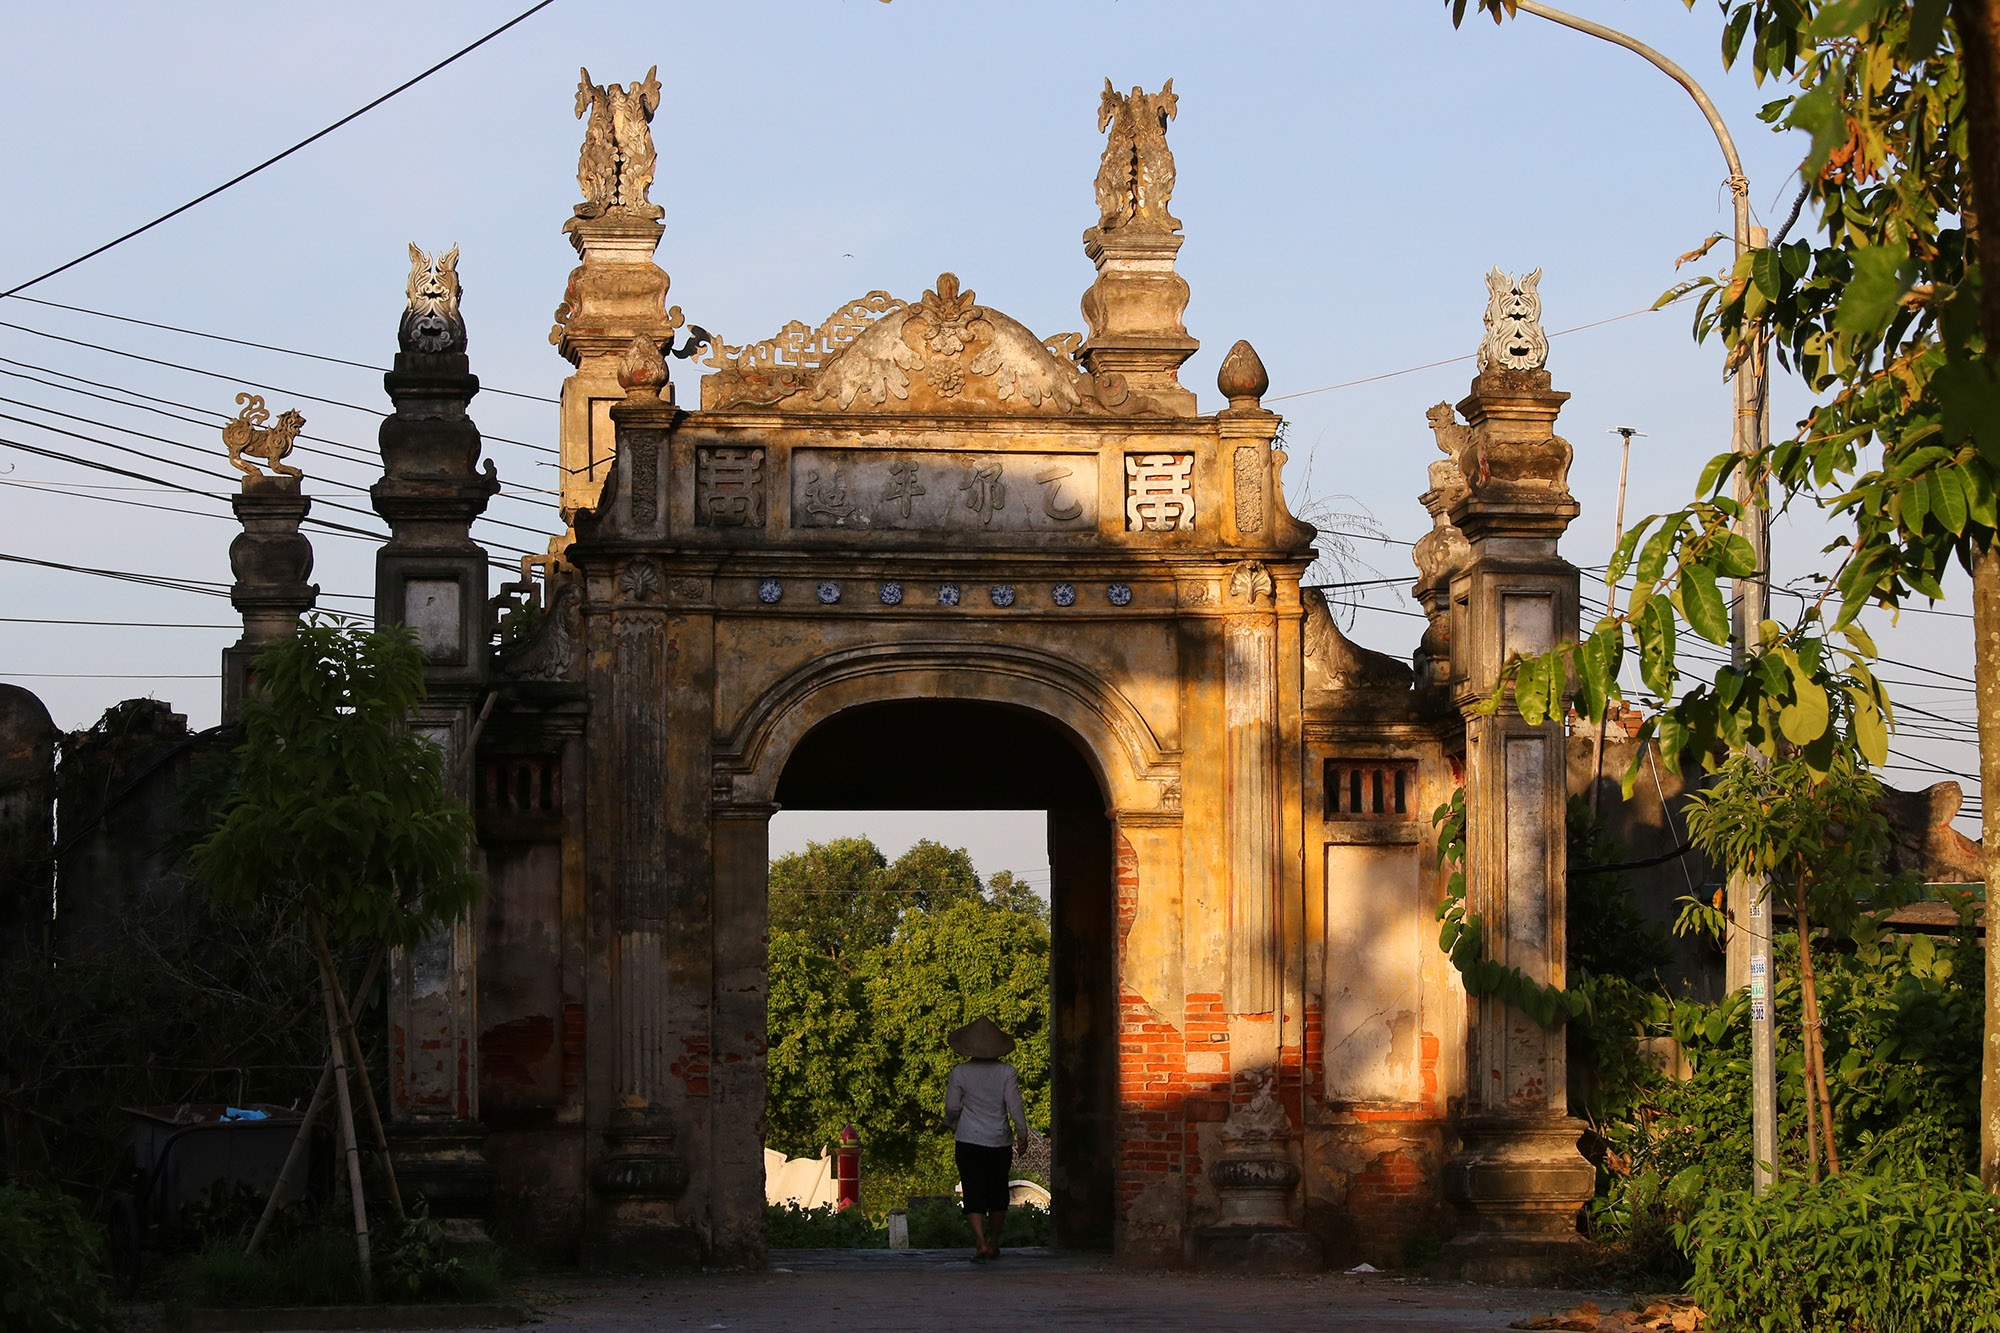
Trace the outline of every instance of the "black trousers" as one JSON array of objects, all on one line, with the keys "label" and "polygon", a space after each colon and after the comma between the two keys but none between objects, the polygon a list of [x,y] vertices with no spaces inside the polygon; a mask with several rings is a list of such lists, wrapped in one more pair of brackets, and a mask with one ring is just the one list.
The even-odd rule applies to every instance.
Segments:
[{"label": "black trousers", "polygon": [[963,1208],[968,1213],[987,1213],[1007,1208],[1009,1201],[1009,1181],[1013,1152],[1012,1145],[991,1146],[955,1141],[955,1157],[963,1190]]}]

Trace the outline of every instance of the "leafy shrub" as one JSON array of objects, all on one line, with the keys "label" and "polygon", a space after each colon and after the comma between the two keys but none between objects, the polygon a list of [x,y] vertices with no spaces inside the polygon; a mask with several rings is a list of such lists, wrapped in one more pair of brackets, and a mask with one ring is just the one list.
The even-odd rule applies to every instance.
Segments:
[{"label": "leafy shrub", "polygon": [[888,1246],[886,1225],[876,1223],[857,1207],[839,1210],[830,1204],[808,1209],[788,1201],[782,1204],[767,1204],[765,1210],[766,1244],[773,1249],[880,1249]]},{"label": "leafy shrub", "polygon": [[2000,1333],[2000,1210],[1974,1177],[1960,1187],[1932,1181],[1849,1174],[1812,1184],[1791,1178],[1776,1182],[1761,1200],[1744,1189],[1711,1199],[1688,1227],[1684,1239],[1696,1256],[1691,1293],[1708,1315],[1713,1333],[1782,1330],[1786,1333],[1935,1333]]},{"label": "leafy shrub", "polygon": [[13,1333],[104,1333],[117,1328],[97,1268],[99,1237],[71,1200],[60,1192],[0,1186],[0,1325]]},{"label": "leafy shrub", "polygon": [[[178,1304],[217,1307],[310,1306],[360,1303],[364,1298],[352,1232],[338,1225],[319,1225],[273,1232],[255,1256],[244,1256],[245,1234],[216,1237],[182,1264],[175,1287]],[[439,1225],[416,1213],[401,1224],[384,1220],[370,1231],[377,1300],[393,1303],[492,1299],[505,1291],[501,1257],[494,1248],[448,1249]]]},{"label": "leafy shrub", "polygon": [[[955,1202],[934,1200],[912,1207],[908,1213],[911,1248],[970,1248],[973,1243],[972,1232],[961,1207]],[[1052,1243],[1052,1223],[1048,1212],[1034,1205],[1016,1205],[1008,1209],[1001,1239],[1003,1247],[1044,1246]]]}]

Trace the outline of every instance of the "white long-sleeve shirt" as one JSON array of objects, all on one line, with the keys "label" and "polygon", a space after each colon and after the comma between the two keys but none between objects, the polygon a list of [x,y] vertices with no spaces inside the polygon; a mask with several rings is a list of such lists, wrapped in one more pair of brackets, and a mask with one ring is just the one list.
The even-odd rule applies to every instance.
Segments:
[{"label": "white long-sleeve shirt", "polygon": [[[946,1120],[953,1128],[956,1141],[1001,1148],[1027,1133],[1028,1127],[1015,1069],[999,1060],[968,1060],[955,1066],[949,1076],[946,1103]],[[1009,1133],[1008,1124],[1010,1117],[1016,1132]]]}]

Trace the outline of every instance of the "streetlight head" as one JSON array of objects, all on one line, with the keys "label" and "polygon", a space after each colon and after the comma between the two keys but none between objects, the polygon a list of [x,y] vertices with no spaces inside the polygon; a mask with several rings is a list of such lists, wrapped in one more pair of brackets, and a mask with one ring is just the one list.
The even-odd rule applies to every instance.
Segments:
[{"label": "streetlight head", "polygon": [[1607,433],[1615,434],[1622,437],[1628,442],[1633,438],[1647,438],[1646,433],[1629,426],[1615,426],[1607,429]]}]

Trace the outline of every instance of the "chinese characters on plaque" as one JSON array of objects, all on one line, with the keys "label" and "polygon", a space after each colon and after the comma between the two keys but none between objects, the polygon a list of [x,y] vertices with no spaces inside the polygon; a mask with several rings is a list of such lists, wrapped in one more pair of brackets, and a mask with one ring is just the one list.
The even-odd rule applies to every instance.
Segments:
[{"label": "chinese characters on plaque", "polygon": [[989,455],[952,452],[842,449],[798,449],[791,460],[792,524],[798,528],[840,528],[930,531],[1092,531],[1096,529],[1098,466],[1096,455],[1029,453]]}]

